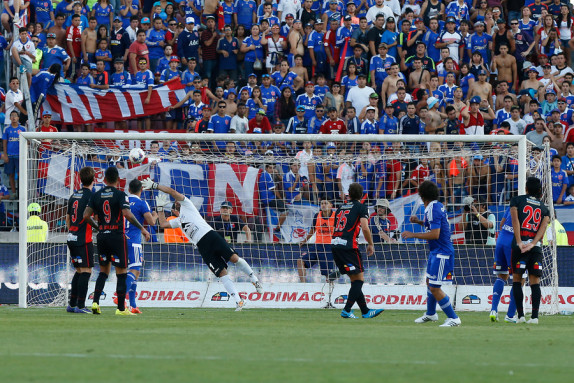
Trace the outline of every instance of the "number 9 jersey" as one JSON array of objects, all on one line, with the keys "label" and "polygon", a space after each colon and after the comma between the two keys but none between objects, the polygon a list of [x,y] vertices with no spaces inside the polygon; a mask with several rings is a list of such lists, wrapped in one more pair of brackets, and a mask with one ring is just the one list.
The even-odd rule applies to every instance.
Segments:
[{"label": "number 9 jersey", "polygon": [[[515,207],[517,210],[520,227],[520,237],[523,243],[530,243],[536,235],[539,229],[541,223],[545,217],[549,217],[549,209],[538,199],[529,195],[522,195],[511,198],[510,205],[511,208]],[[512,246],[516,247],[517,245],[515,237],[513,237]],[[538,248],[542,243],[539,242],[533,245]]]}]

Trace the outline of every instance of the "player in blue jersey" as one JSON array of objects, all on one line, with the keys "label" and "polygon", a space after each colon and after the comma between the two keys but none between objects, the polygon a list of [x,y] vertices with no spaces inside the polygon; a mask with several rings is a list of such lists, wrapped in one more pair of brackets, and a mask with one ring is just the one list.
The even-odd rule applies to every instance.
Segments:
[{"label": "player in blue jersey", "polygon": [[34,108],[36,108],[38,102],[42,102],[46,95],[48,90],[52,84],[59,82],[61,70],[60,64],[52,64],[48,70],[42,70],[32,77],[32,81],[30,89],[30,94],[31,100],[34,105]]},{"label": "player in blue jersey", "polygon": [[423,225],[426,231],[422,233],[414,233],[406,230],[402,234],[403,239],[416,238],[428,241],[430,251],[427,266],[427,310],[424,315],[416,319],[414,323],[425,323],[439,320],[436,310],[437,302],[447,317],[446,321],[440,327],[451,327],[460,325],[461,321],[455,312],[448,295],[447,296],[440,286],[452,284],[454,265],[454,249],[451,238],[450,228],[445,207],[438,201],[439,195],[438,185],[430,181],[424,181],[419,187],[418,192],[425,206],[424,221],[412,215],[409,222]]},{"label": "player in blue jersey", "polygon": [[[140,314],[142,313],[137,306],[136,298],[137,282],[143,262],[142,241],[140,230],[126,221],[126,232],[128,256],[128,268],[126,282],[126,290],[129,295],[129,303],[130,309],[133,314]],[[155,225],[157,218],[157,213],[150,210],[148,203],[141,199],[142,187],[142,183],[137,179],[133,179],[129,184],[129,199],[130,209],[135,217],[141,225],[147,224],[150,225]]]},{"label": "player in blue jersey", "polygon": [[[493,322],[498,322],[498,306],[505,286],[508,280],[512,268],[511,266],[512,240],[514,236],[510,211],[508,207],[501,221],[499,235],[496,244],[495,251],[494,274],[498,276],[494,284],[491,310],[489,319]],[[512,288],[510,294],[510,300],[506,317],[504,322],[515,323],[516,306],[514,300]]]}]

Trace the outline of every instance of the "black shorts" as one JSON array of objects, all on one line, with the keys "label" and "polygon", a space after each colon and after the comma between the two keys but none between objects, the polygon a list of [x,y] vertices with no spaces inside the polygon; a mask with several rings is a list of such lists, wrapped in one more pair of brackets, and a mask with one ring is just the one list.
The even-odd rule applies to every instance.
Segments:
[{"label": "black shorts", "polygon": [[513,247],[512,250],[512,257],[511,255],[513,273],[523,275],[526,270],[530,276],[531,275],[541,277],[542,275],[542,262],[543,256],[541,250],[538,248],[534,248],[529,251],[522,254],[519,247]]},{"label": "black shorts", "polygon": [[91,242],[84,245],[76,245],[75,242],[67,242],[68,246],[72,263],[75,268],[85,268],[83,267],[92,268],[94,265],[94,250],[93,243]]},{"label": "black shorts", "polygon": [[212,230],[203,236],[200,240],[197,245],[198,250],[202,257],[205,263],[214,274],[219,277],[221,272],[225,269],[227,269],[227,263],[230,259],[232,255],[236,253],[225,240],[217,232]]},{"label": "black shorts", "polygon": [[128,260],[127,241],[125,235],[122,233],[97,233],[97,246],[99,258],[99,264],[102,266],[106,266],[111,262],[113,266],[121,268],[127,268],[128,264]]},{"label": "black shorts", "polygon": [[332,246],[332,252],[335,263],[341,273],[350,275],[353,274],[358,274],[364,271],[363,263],[359,249],[352,249],[340,247]]}]

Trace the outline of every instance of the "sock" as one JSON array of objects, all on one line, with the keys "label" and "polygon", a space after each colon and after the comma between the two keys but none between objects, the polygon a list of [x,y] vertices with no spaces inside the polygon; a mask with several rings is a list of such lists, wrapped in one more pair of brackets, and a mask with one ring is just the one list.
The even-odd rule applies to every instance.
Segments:
[{"label": "sock", "polygon": [[69,306],[71,307],[75,307],[77,306],[78,286],[78,282],[80,274],[81,273],[75,272],[71,282],[71,289],[70,293]]},{"label": "sock", "polygon": [[363,281],[357,280],[351,282],[351,286],[349,290],[348,296],[345,307],[344,306],[345,311],[350,312],[355,302],[359,299],[362,294],[362,289]]},{"label": "sock", "polygon": [[88,272],[84,272],[80,274],[80,275],[78,283],[78,295],[77,304],[78,308],[85,308],[85,302],[87,294],[88,289],[88,285],[91,275],[92,274]]},{"label": "sock", "polygon": [[448,296],[447,294],[442,300],[438,302],[438,303],[445,314],[446,314],[448,318],[455,319],[459,317],[456,314]]},{"label": "sock", "polygon": [[117,308],[121,311],[125,311],[126,284],[127,274],[117,274],[117,279],[116,292],[118,300]]},{"label": "sock", "polygon": [[135,293],[137,286],[137,281],[135,276],[132,272],[128,272],[127,274],[126,283],[126,291],[128,292],[130,305],[132,307],[137,307],[137,304],[135,298]]},{"label": "sock", "polygon": [[514,299],[519,318],[523,317],[524,316],[523,305],[523,299],[524,299],[522,287],[521,282],[513,282],[513,286],[512,290],[513,290]]},{"label": "sock", "polygon": [[360,309],[362,314],[365,314],[369,312],[369,309],[367,305],[365,297],[362,291],[361,291],[360,295],[357,299],[356,302]]},{"label": "sock", "polygon": [[430,316],[435,315],[436,313],[436,307],[437,303],[436,299],[431,292],[427,287],[427,309],[426,314]]},{"label": "sock", "polygon": [[516,314],[516,307],[513,291],[514,288],[511,288],[510,293],[510,300],[507,313],[507,316],[511,318],[515,316]]},{"label": "sock", "polygon": [[95,287],[94,294],[93,302],[99,304],[100,297],[108,277],[108,274],[101,272],[100,272],[97,278]]},{"label": "sock", "polygon": [[258,279],[254,274],[253,270],[250,266],[243,258],[239,257],[239,260],[237,261],[235,265],[244,273],[249,276],[252,283],[254,283],[258,281]]},{"label": "sock", "polygon": [[229,276],[230,275],[226,275],[222,277],[220,277],[221,282],[223,283],[225,288],[227,291],[235,301],[237,303],[241,302],[241,298],[234,284],[234,283]]},{"label": "sock", "polygon": [[491,311],[493,310],[498,312],[498,307],[503,290],[504,289],[505,281],[499,278],[498,277],[494,284],[493,289],[493,293]]},{"label": "sock", "polygon": [[540,285],[538,284],[534,284],[529,287],[531,287],[532,303],[532,313],[531,318],[533,319],[538,318],[539,309],[540,305],[541,297],[541,292]]}]

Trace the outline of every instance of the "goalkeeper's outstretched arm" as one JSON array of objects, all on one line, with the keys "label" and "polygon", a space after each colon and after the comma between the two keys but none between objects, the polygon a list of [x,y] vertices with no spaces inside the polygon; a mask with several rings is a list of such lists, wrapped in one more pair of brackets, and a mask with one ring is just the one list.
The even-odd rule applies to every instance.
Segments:
[{"label": "goalkeeper's outstretched arm", "polygon": [[168,194],[173,197],[176,201],[183,201],[185,198],[185,196],[170,187],[162,185],[158,183],[152,181],[151,178],[148,178],[144,180],[143,179],[142,184],[143,188],[147,190],[152,190],[156,189]]}]

